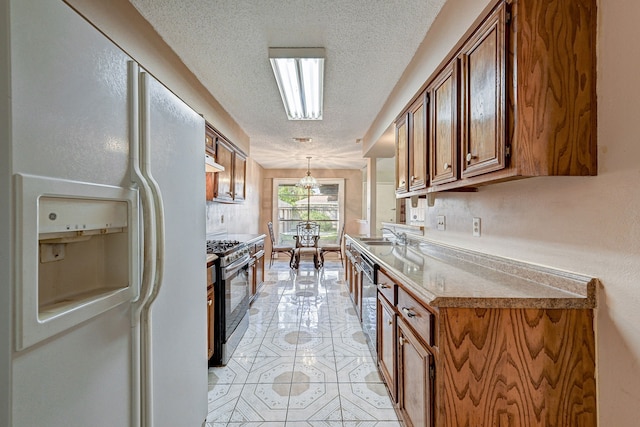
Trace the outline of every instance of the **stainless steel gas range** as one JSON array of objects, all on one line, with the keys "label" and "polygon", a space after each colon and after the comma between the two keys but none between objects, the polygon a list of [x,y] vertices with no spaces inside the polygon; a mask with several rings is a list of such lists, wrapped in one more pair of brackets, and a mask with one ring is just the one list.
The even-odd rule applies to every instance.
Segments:
[{"label": "stainless steel gas range", "polygon": [[209,361],[209,366],[219,366],[226,365],[249,325],[248,312],[250,297],[249,269],[250,257],[246,244],[235,240],[207,240],[207,253],[213,253],[219,257],[215,262],[214,305],[213,328],[214,332],[213,355]]}]

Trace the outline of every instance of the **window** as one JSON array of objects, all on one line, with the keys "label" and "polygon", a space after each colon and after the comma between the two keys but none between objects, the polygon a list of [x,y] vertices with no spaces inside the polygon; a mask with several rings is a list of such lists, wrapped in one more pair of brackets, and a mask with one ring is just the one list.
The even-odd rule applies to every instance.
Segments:
[{"label": "window", "polygon": [[317,179],[319,188],[308,190],[296,186],[299,179],[283,179],[274,179],[273,204],[273,218],[275,239],[278,244],[286,244],[293,245],[293,237],[296,233],[296,226],[298,222],[310,220],[320,223],[320,243],[333,243],[337,241],[339,231],[344,219],[344,179]]}]

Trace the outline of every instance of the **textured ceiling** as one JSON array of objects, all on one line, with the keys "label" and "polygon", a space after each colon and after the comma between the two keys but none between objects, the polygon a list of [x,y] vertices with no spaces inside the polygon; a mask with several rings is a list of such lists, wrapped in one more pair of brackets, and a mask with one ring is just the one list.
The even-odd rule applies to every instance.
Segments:
[{"label": "textured ceiling", "polygon": [[[366,132],[409,63],[445,0],[362,0],[358,1],[322,0],[130,0],[211,93],[250,137],[250,156],[265,168],[298,168],[306,166],[306,156],[312,156],[312,168],[359,168],[365,165],[362,154],[362,145],[355,142]],[[323,121],[288,121],[268,59],[268,47],[324,47],[326,52]],[[310,137],[314,140],[309,143],[293,142],[295,137]]]}]

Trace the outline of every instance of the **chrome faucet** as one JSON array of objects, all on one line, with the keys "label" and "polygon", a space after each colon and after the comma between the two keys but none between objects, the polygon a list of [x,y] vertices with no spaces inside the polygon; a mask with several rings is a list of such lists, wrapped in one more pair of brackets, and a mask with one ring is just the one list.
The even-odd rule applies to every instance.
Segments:
[{"label": "chrome faucet", "polygon": [[408,241],[407,234],[404,232],[398,233],[396,232],[392,229],[387,227],[383,227],[382,229],[381,227],[381,231],[387,230],[388,231],[395,237],[398,242],[404,245],[407,245]]}]

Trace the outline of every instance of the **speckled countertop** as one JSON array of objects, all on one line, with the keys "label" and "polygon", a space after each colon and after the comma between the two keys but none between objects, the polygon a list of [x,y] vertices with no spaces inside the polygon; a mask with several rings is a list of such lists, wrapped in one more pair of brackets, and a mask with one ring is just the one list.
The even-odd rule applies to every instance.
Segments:
[{"label": "speckled countertop", "polygon": [[347,235],[347,241],[366,253],[385,270],[425,302],[434,307],[504,308],[594,308],[596,304],[595,292],[599,280],[581,275],[453,247],[423,240],[413,240],[407,245],[371,245],[357,237]]}]

